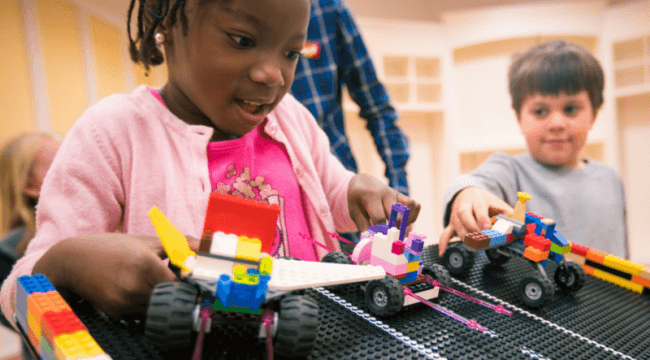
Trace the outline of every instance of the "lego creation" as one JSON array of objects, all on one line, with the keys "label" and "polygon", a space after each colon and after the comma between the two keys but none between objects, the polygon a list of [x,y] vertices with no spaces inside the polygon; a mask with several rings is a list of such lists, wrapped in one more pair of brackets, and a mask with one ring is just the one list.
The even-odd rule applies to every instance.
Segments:
[{"label": "lego creation", "polygon": [[[409,216],[409,208],[400,204],[393,204],[388,224],[374,225],[361,235],[361,239],[349,257],[345,254],[340,252],[332,252],[323,257],[322,261],[343,264],[355,264],[381,267],[387,273],[384,278],[370,281],[362,286],[365,293],[366,304],[372,314],[379,316],[386,317],[396,314],[404,307],[418,303],[422,303],[463,323],[469,327],[487,333],[487,328],[479,325],[475,320],[469,320],[428,301],[438,298],[441,290],[457,295],[480,304],[501,313],[512,315],[512,313],[501,306],[496,306],[469,296],[449,287],[450,283],[449,274],[442,266],[436,265],[423,266],[421,257],[426,236],[420,233],[412,232],[407,236],[405,232]],[[397,213],[403,214],[400,229],[396,228]]]},{"label": "lego creation", "polygon": [[513,213],[508,216],[500,214],[493,218],[493,225],[491,229],[480,232],[467,234],[461,242],[450,243],[445,252],[443,262],[446,269],[453,275],[462,275],[467,273],[473,264],[475,253],[484,252],[492,264],[501,265],[508,261],[511,257],[518,257],[524,259],[532,265],[535,273],[521,279],[518,285],[518,291],[521,299],[528,307],[539,307],[554,295],[554,289],[553,284],[545,272],[545,268],[548,260],[558,263],[559,267],[555,274],[554,279],[559,288],[567,292],[577,292],[583,285],[586,271],[579,265],[573,262],[564,260],[565,254],[571,252],[572,244],[561,235],[555,228],[555,222],[551,219],[543,218],[537,215],[526,212],[526,202],[532,198],[526,193],[518,192],[519,200],[515,205]]},{"label": "lego creation", "polygon": [[111,360],[110,356],[104,352],[89,333],[88,330],[45,276],[41,274],[31,276],[23,276],[17,279],[16,310],[15,317],[19,326],[26,334],[32,347],[40,358],[44,360]]},{"label": "lego creation", "polygon": [[[385,271],[379,266],[359,267],[339,264],[315,263],[284,259],[274,259],[263,251],[263,241],[243,235],[228,234],[221,231],[212,231],[210,241],[200,247],[210,251],[194,253],[189,247],[187,240],[155,206],[150,210],[149,215],[170,260],[170,265],[182,281],[158,284],[154,289],[149,303],[145,325],[145,337],[157,348],[164,352],[188,347],[191,343],[193,332],[197,332],[193,360],[201,357],[205,334],[210,333],[213,321],[224,324],[231,318],[228,314],[241,313],[249,315],[258,325],[258,338],[265,339],[269,356],[276,354],[288,357],[306,357],[314,344],[318,327],[318,305],[311,297],[297,294],[292,292],[318,286],[336,285],[385,278]],[[219,213],[208,210],[205,227],[215,230],[222,227],[212,217],[219,217]],[[231,228],[241,228],[236,222],[251,222],[248,217],[228,217]],[[228,207],[219,205],[220,197],[216,196],[211,198],[212,209]],[[275,221],[265,220],[254,225],[275,228]],[[244,205],[256,207],[256,203],[237,203],[241,214]],[[269,229],[257,229],[263,234]]]}]

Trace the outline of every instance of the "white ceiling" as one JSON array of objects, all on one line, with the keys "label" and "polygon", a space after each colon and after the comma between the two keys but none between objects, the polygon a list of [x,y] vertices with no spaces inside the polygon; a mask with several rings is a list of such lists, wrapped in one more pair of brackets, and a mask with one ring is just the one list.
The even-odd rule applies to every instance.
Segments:
[{"label": "white ceiling", "polygon": [[[439,22],[442,13],[504,5],[511,5],[529,3],[557,2],[559,0],[345,0],[354,15],[358,17],[364,17],[388,19],[399,19],[419,21]],[[130,0],[84,0],[107,10],[114,14],[126,14]],[[610,5],[633,1],[648,1],[646,0],[583,0],[579,2],[587,1],[600,2],[605,1]]]}]

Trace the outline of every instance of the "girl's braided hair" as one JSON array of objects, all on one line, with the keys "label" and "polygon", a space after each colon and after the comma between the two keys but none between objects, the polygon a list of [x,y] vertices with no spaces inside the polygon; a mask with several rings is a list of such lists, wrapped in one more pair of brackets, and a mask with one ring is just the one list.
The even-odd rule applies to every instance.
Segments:
[{"label": "girl's braided hair", "polygon": [[[169,26],[173,26],[176,23],[179,12],[182,25],[183,33],[186,37],[188,30],[188,22],[184,7],[185,8],[186,0],[138,0],[137,27],[137,33],[134,40],[131,36],[131,24],[132,14],[136,4],[136,0],[131,0],[128,12],[127,25],[127,30],[129,38],[129,50],[131,58],[134,62],[142,64],[148,74],[150,66],[156,66],[164,63],[164,57],[161,51],[156,45],[154,35],[157,28],[165,19],[169,14]],[[147,28],[145,22],[145,11],[149,12],[152,18],[152,22]],[[156,1],[155,6],[152,6],[153,1]]]}]

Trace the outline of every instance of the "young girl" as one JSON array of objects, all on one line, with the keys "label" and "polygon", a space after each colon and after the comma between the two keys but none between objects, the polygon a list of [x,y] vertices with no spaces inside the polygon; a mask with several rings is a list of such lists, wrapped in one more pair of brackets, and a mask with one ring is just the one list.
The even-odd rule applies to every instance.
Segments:
[{"label": "young girl", "polygon": [[[139,87],[132,94],[108,96],[85,112],[66,136],[44,183],[37,216],[37,235],[1,290],[2,308],[6,316],[14,313],[16,277],[34,273],[44,273],[59,290],[69,290],[89,300],[112,317],[144,310],[155,284],[177,279],[160,259],[156,233],[146,214],[155,205],[185,234],[199,239],[211,190],[276,203],[282,207],[274,252],[315,261],[322,255],[299,234],[306,234],[333,250],[338,247],[326,234],[331,231],[364,230],[369,224],[385,222],[392,203],[399,201],[412,209],[411,221],[415,220],[420,205],[367,175],[353,175],[330,152],[328,140],[306,108],[288,94],[297,60],[305,44],[310,7],[309,0],[190,0],[164,1],[140,0],[137,12],[138,32],[131,46],[131,57],[147,66],[163,63],[163,50],[170,78],[161,90]],[[124,233],[112,233],[122,221]],[[135,5],[132,1],[129,16]]]}]

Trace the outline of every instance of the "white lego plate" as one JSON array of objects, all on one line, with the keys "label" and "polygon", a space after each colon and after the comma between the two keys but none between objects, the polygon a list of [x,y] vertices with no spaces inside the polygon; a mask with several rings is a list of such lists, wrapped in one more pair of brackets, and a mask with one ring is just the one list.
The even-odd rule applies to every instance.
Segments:
[{"label": "white lego plate", "polygon": [[383,268],[379,266],[363,265],[353,265],[302,261],[283,259],[274,259],[269,288],[276,290],[295,290],[321,286],[326,286],[358,282],[384,278],[386,274]]}]

